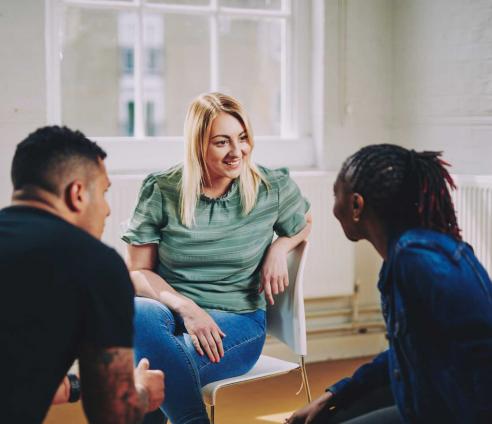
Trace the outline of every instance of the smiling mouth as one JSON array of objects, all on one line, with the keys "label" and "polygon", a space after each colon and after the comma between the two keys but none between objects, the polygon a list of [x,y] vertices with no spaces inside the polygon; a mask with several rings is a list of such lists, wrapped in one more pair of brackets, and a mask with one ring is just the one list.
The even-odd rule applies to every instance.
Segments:
[{"label": "smiling mouth", "polygon": [[233,160],[222,161],[228,166],[231,167],[237,167],[241,163],[241,159],[235,159]]}]

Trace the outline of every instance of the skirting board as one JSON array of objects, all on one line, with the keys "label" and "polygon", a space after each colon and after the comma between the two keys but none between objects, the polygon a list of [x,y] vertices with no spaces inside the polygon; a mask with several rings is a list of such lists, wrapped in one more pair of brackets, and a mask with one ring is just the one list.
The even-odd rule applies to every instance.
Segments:
[{"label": "skirting board", "polygon": [[[308,335],[308,354],[306,358],[306,363],[319,362],[329,360],[342,359],[375,355],[383,351],[387,348],[387,341],[383,332],[376,332],[372,333],[360,334],[336,335],[318,334]],[[263,351],[264,354],[275,357],[294,362],[298,362],[298,357],[284,344],[273,339],[269,338],[265,344]]]}]

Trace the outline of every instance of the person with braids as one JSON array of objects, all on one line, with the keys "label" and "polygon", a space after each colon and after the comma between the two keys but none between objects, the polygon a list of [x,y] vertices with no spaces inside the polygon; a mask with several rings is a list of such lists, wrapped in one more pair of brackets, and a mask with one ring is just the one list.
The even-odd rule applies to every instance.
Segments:
[{"label": "person with braids", "polygon": [[345,378],[327,389],[323,395],[287,419],[288,424],[312,423],[379,423],[492,423],[492,285],[489,276],[475,256],[471,247],[462,241],[449,189],[455,187],[439,152],[417,152],[394,145],[383,144],[364,147],[345,161],[334,185],[335,202],[334,213],[350,241],[368,240],[384,260],[378,283],[390,347],[371,362],[360,367],[351,378]]}]

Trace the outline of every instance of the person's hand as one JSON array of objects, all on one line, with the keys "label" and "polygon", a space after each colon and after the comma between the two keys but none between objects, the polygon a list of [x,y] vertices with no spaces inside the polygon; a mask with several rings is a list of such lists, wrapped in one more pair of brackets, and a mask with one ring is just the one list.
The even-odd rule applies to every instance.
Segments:
[{"label": "person's hand", "polygon": [[205,352],[212,363],[220,362],[220,358],[224,357],[222,338],[226,336],[208,313],[204,310],[194,303],[190,302],[181,315],[183,319],[185,327],[197,352],[203,356]]},{"label": "person's hand", "polygon": [[268,302],[272,305],[274,304],[274,297],[272,296],[283,292],[289,283],[288,277],[287,254],[288,253],[283,247],[275,245],[275,243],[269,247],[260,272],[260,285],[259,292],[265,292],[265,296]]},{"label": "person's hand", "polygon": [[55,404],[59,404],[68,402],[70,395],[70,384],[67,376],[64,376],[64,378],[58,388],[53,398],[52,402],[53,406]]},{"label": "person's hand", "polygon": [[159,370],[149,370],[150,365],[148,359],[142,358],[134,371],[135,385],[138,391],[142,389],[146,391],[148,400],[147,412],[154,411],[161,405],[164,400],[164,392],[165,388],[164,383],[164,373]]},{"label": "person's hand", "polygon": [[333,394],[328,391],[318,398],[311,402],[311,403],[295,412],[292,416],[285,420],[284,424],[325,424],[327,419],[332,415],[334,407]]}]

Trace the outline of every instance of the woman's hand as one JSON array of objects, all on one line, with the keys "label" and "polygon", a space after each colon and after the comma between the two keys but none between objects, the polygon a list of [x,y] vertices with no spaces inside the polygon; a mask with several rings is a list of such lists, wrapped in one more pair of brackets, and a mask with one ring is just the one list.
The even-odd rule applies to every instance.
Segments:
[{"label": "woman's hand", "polygon": [[219,362],[220,358],[224,356],[222,338],[226,336],[208,313],[193,302],[190,301],[180,314],[183,318],[184,324],[195,348],[199,354],[203,356],[205,351],[211,362]]},{"label": "woman's hand", "polygon": [[259,292],[264,291],[267,300],[272,306],[274,303],[274,297],[272,296],[283,292],[289,283],[288,276],[287,255],[288,251],[283,245],[279,244],[273,243],[268,249],[260,274],[260,285]]},{"label": "woman's hand", "polygon": [[328,418],[332,415],[334,407],[333,394],[328,391],[318,398],[316,399],[306,406],[295,412],[292,416],[285,420],[284,424],[324,424]]}]

